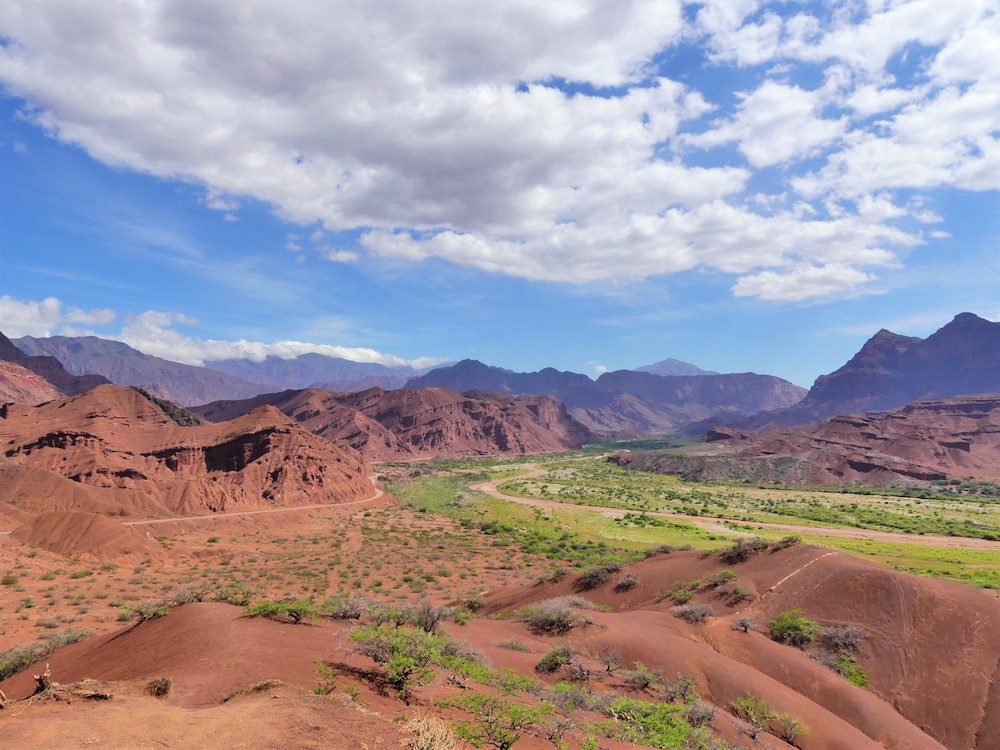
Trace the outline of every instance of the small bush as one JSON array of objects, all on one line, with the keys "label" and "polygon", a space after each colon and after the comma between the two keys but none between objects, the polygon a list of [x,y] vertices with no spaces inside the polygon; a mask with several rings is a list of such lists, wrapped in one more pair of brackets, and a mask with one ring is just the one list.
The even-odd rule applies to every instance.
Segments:
[{"label": "small bush", "polygon": [[454,750],[457,746],[454,733],[449,723],[441,719],[428,715],[415,717],[406,722],[405,728],[412,736],[406,739],[406,746],[412,750]]},{"label": "small bush", "polygon": [[746,633],[752,630],[756,629],[756,623],[751,617],[742,616],[733,621],[732,626],[733,629]]},{"label": "small bush", "polygon": [[732,570],[724,569],[715,572],[706,577],[706,587],[715,588],[724,585],[737,576]]},{"label": "small bush", "polygon": [[471,714],[474,718],[474,723],[462,722],[456,731],[459,737],[478,747],[487,744],[499,750],[508,750],[527,732],[541,726],[553,712],[553,707],[549,704],[543,703],[535,707],[523,706],[503,698],[476,693],[471,693],[454,698],[440,705],[456,708]]},{"label": "small bush", "polygon": [[518,641],[502,641],[497,643],[497,647],[503,649],[518,652],[530,652],[530,649],[522,643]]},{"label": "small bush", "polygon": [[804,617],[801,609],[793,609],[779,614],[769,625],[769,632],[772,639],[780,643],[784,643],[795,646],[802,646],[811,641],[819,629],[819,624]]},{"label": "small bush", "polygon": [[765,699],[748,692],[733,700],[731,706],[736,714],[758,728],[766,727],[777,715],[773,707]]},{"label": "small bush", "polygon": [[543,656],[541,660],[535,665],[535,670],[542,673],[553,673],[571,662],[574,656],[575,652],[572,646],[568,645],[561,645],[553,648]]},{"label": "small bush", "polygon": [[17,585],[18,581],[18,577],[12,573],[6,573],[0,580],[0,585],[7,587],[12,587]]},{"label": "small bush", "polygon": [[782,538],[772,545],[772,552],[774,552],[785,549],[800,543],[802,539],[798,536],[794,535],[790,535]]},{"label": "small bush", "polygon": [[685,713],[685,718],[693,727],[701,727],[711,725],[715,717],[715,707],[709,704],[699,702],[691,705]]},{"label": "small bush", "polygon": [[620,579],[615,585],[614,590],[619,593],[631,590],[637,586],[639,578],[633,574],[627,574]]},{"label": "small bush", "polygon": [[595,588],[608,581],[614,573],[620,571],[621,567],[618,563],[606,563],[591,568],[579,577],[578,582],[580,587],[587,590]]},{"label": "small bush", "polygon": [[57,619],[53,618],[42,618],[36,621],[36,627],[43,627],[51,629],[58,628],[60,623]]},{"label": "small bush", "polygon": [[144,687],[145,692],[150,695],[158,698],[167,696],[170,692],[172,688],[172,680],[167,677],[159,677],[147,681]]},{"label": "small bush", "polygon": [[646,550],[643,556],[648,559],[662,554],[668,554],[676,548],[671,545],[665,544]]},{"label": "small bush", "polygon": [[524,620],[533,631],[540,634],[559,635],[567,632],[582,620],[572,609],[579,608],[596,608],[592,603],[579,597],[559,597],[523,607],[514,614],[520,619]]},{"label": "small bush", "polygon": [[816,643],[821,647],[837,652],[846,651],[852,654],[858,649],[866,634],[863,629],[849,624],[831,624],[819,628],[815,638]]},{"label": "small bush", "polygon": [[769,547],[768,541],[757,537],[739,539],[730,547],[725,549],[718,554],[723,563],[734,564],[746,561],[746,560]]},{"label": "small bush", "polygon": [[338,593],[328,597],[324,602],[321,609],[331,618],[337,620],[356,620],[361,617],[367,605],[366,601],[358,597],[355,597],[347,593]]},{"label": "small bush", "polygon": [[674,615],[683,619],[690,623],[700,623],[715,615],[714,609],[710,606],[702,604],[687,604],[689,605],[675,606],[671,610]]},{"label": "small bush", "polygon": [[318,615],[312,602],[305,600],[293,602],[278,602],[265,600],[247,607],[247,614],[252,617],[260,616],[270,619],[298,624],[315,619]]},{"label": "small bush", "polygon": [[798,718],[786,712],[780,712],[776,716],[779,727],[778,735],[781,739],[790,744],[809,731],[807,726]]},{"label": "small bush", "polygon": [[646,691],[653,687],[663,683],[663,678],[659,670],[650,670],[646,665],[641,662],[636,662],[633,670],[626,670],[622,673],[626,687],[635,690]]}]

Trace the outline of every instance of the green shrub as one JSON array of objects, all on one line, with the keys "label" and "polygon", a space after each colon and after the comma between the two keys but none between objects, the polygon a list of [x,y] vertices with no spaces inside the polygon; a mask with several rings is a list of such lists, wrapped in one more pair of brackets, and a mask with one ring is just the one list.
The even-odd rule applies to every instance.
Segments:
[{"label": "green shrub", "polygon": [[590,590],[597,587],[608,581],[614,573],[620,571],[621,567],[618,563],[606,563],[592,567],[580,576],[578,583],[581,588]]},{"label": "green shrub", "polygon": [[769,632],[772,639],[778,642],[796,646],[802,646],[811,641],[819,629],[819,625],[803,616],[803,611],[799,609],[794,609],[780,614],[769,623]]},{"label": "green shrub", "polygon": [[571,662],[574,656],[575,652],[572,646],[568,645],[561,645],[553,648],[547,653],[542,658],[535,666],[536,671],[544,673],[553,673]]},{"label": "green shrub", "polygon": [[767,549],[769,545],[767,541],[758,537],[738,539],[731,547],[725,549],[719,553],[720,560],[728,564],[733,564],[743,562],[763,550]]},{"label": "green shrub", "polygon": [[260,616],[275,620],[297,624],[315,619],[318,614],[312,601],[304,600],[293,602],[278,602],[265,600],[247,607],[247,614],[252,617]]},{"label": "green shrub", "polygon": [[485,744],[498,750],[508,750],[521,739],[524,733],[542,725],[555,711],[550,704],[542,703],[535,707],[524,706],[503,698],[476,693],[471,693],[454,698],[441,704],[443,707],[456,708],[474,716],[473,722],[461,722],[456,731],[457,736],[477,747],[481,747]]},{"label": "green shrub", "polygon": [[614,590],[620,593],[631,590],[638,585],[638,577],[633,574],[627,574],[620,579],[615,585]]}]

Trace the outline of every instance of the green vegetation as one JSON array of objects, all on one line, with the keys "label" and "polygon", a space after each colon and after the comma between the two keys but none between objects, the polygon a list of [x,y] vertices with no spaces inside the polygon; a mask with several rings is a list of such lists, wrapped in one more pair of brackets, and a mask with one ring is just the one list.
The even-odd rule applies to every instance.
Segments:
[{"label": "green vegetation", "polygon": [[810,642],[819,630],[819,625],[815,622],[804,617],[802,609],[794,609],[780,614],[769,623],[769,633],[771,638],[778,642],[796,646],[802,646]]},{"label": "green vegetation", "polygon": [[457,728],[456,735],[476,747],[487,745],[498,750],[508,750],[522,737],[525,732],[538,726],[555,712],[551,704],[541,703],[535,706],[525,706],[504,698],[476,693],[462,695],[440,704],[445,707],[457,708],[470,714],[475,718],[472,722],[461,722]]},{"label": "green vegetation", "polygon": [[247,614],[252,617],[265,617],[270,619],[298,624],[311,621],[318,617],[318,613],[312,601],[302,600],[293,602],[264,600],[247,607]]},{"label": "green vegetation", "polygon": [[0,653],[0,681],[4,680],[46,657],[58,648],[72,644],[93,635],[93,631],[70,629],[47,636],[42,641],[20,646],[16,646]]}]

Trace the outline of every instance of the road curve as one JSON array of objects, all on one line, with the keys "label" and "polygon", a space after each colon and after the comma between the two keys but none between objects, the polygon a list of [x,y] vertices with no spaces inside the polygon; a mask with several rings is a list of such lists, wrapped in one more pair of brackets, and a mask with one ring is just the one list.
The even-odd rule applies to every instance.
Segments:
[{"label": "road curve", "polygon": [[[837,527],[824,527],[751,521],[728,518],[712,518],[660,511],[639,511],[632,509],[571,503],[510,495],[499,491],[498,485],[512,478],[500,478],[471,485],[471,489],[498,499],[535,507],[590,510],[612,518],[621,517],[628,513],[640,512],[653,516],[683,520],[707,531],[739,535],[750,535],[744,531],[735,530],[722,524],[726,521],[763,530],[785,531],[795,534],[811,534],[878,541],[960,549],[987,550],[1000,553],[1000,543],[976,538],[906,534],[875,530]],[[534,464],[523,464],[530,473],[516,477],[517,479],[536,478],[548,472]]]}]

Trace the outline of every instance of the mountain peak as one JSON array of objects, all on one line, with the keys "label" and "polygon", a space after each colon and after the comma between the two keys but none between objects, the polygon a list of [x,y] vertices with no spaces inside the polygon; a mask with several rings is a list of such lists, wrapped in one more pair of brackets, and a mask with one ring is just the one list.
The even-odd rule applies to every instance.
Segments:
[{"label": "mountain peak", "polygon": [[663,376],[684,376],[715,375],[719,374],[718,372],[705,370],[693,364],[672,358],[668,358],[655,363],[635,368],[636,372],[645,372]]}]

